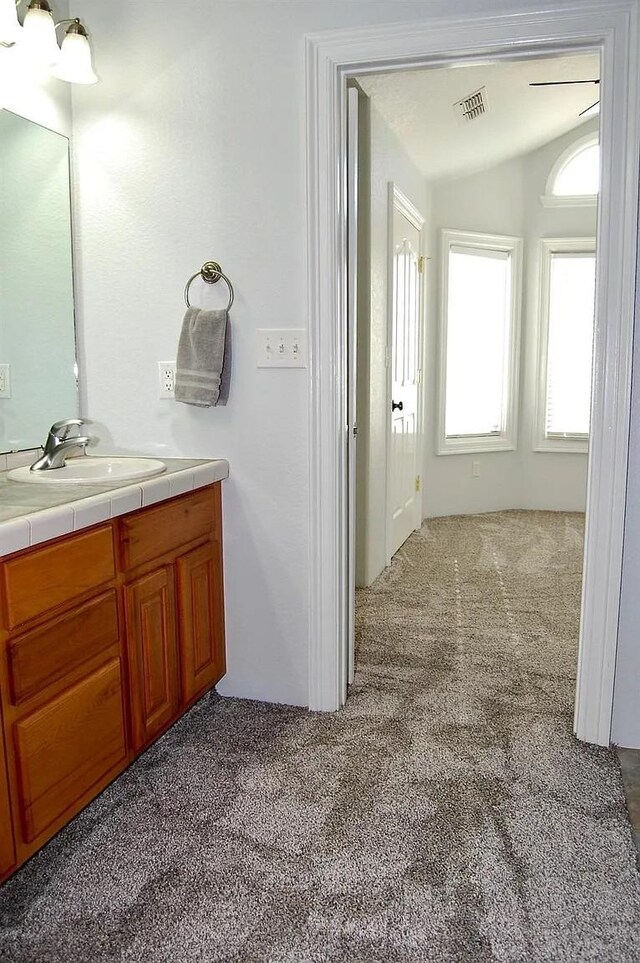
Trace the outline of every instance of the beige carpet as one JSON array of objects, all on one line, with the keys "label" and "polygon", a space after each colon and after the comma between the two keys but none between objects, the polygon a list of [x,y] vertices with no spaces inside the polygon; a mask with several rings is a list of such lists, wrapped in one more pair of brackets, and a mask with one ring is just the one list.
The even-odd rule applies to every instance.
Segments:
[{"label": "beige carpet", "polygon": [[571,732],[583,525],[580,516],[516,512],[430,522],[402,548],[388,572],[358,598],[358,675],[345,711],[332,715],[215,697],[207,698],[0,891],[0,960],[4,963],[478,963],[637,963],[640,959],[640,888],[615,754],[576,743]]}]

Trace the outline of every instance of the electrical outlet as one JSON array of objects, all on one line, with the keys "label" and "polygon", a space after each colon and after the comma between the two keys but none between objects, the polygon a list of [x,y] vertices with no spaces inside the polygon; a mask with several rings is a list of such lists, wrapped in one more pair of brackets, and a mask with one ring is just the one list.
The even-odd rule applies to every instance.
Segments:
[{"label": "electrical outlet", "polygon": [[472,463],[472,477],[477,478],[480,476],[480,461],[474,460]]},{"label": "electrical outlet", "polygon": [[10,365],[6,363],[0,363],[0,398],[11,398],[11,386]]},{"label": "electrical outlet", "polygon": [[166,399],[173,399],[175,394],[176,362],[158,362],[158,378],[159,398],[163,400]]},{"label": "electrical outlet", "polygon": [[283,368],[306,367],[307,363],[307,332],[303,329],[258,329],[257,334],[257,367],[276,367]]}]

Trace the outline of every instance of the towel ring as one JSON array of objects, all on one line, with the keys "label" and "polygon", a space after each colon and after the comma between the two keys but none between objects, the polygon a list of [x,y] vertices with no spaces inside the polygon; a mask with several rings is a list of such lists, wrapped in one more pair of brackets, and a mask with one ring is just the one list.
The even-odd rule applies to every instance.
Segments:
[{"label": "towel ring", "polygon": [[226,283],[229,290],[229,301],[226,310],[230,309],[234,300],[234,290],[230,280],[222,271],[219,262],[209,261],[204,264],[200,271],[196,272],[188,281],[185,287],[184,296],[187,307],[191,307],[189,299],[189,290],[192,283],[196,278],[201,277],[203,281],[209,284],[217,283],[222,278]]}]

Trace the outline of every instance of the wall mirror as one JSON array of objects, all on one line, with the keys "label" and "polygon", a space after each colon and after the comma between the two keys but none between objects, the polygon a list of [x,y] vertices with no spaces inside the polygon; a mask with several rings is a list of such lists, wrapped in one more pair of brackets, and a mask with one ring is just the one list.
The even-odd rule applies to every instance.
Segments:
[{"label": "wall mirror", "polygon": [[72,257],[69,146],[68,138],[2,108],[0,112],[0,452],[16,451],[41,446],[52,421],[78,415],[78,395]]}]

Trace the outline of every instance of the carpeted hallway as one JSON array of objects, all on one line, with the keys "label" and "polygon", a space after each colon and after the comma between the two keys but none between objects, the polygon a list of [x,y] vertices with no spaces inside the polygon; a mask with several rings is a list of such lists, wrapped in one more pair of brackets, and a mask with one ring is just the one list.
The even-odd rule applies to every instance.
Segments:
[{"label": "carpeted hallway", "polygon": [[0,960],[4,963],[210,963],[440,963],[502,961],[549,963],[636,963],[640,958],[640,886],[615,754],[575,743],[571,733],[582,544],[582,516],[547,513],[513,512],[431,521],[404,545],[390,569],[358,601],[358,676],[345,711],[331,716],[249,702],[207,698],[0,891]]}]

